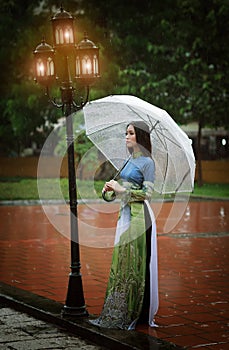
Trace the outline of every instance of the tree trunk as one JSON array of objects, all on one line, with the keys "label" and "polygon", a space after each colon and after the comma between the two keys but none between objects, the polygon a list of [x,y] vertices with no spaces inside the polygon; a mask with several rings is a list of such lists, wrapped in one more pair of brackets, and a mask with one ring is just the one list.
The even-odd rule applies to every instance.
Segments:
[{"label": "tree trunk", "polygon": [[203,186],[202,171],[202,162],[201,146],[202,128],[202,124],[201,120],[199,120],[198,127],[197,145],[197,175],[198,173],[197,182],[198,186],[201,187]]}]

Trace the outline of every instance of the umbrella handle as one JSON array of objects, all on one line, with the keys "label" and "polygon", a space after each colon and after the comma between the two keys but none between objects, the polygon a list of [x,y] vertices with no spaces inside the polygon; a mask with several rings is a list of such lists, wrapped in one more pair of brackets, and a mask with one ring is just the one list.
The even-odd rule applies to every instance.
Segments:
[{"label": "umbrella handle", "polygon": [[116,197],[116,195],[114,191],[102,191],[102,196],[105,201],[110,202],[114,201]]},{"label": "umbrella handle", "polygon": [[[102,194],[102,196],[105,201],[110,202],[115,200],[116,199],[116,195],[114,191],[104,191],[103,189]],[[116,179],[127,164],[132,156],[133,155],[129,155],[128,159],[125,162],[121,168],[116,174],[113,178],[113,180],[117,180]]]}]

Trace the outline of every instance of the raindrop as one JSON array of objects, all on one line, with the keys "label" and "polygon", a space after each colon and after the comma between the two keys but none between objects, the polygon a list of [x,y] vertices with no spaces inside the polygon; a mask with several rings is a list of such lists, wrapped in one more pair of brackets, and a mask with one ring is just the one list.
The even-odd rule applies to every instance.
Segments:
[{"label": "raindrop", "polygon": [[220,207],[220,215],[221,217],[225,217],[225,214],[224,207]]}]

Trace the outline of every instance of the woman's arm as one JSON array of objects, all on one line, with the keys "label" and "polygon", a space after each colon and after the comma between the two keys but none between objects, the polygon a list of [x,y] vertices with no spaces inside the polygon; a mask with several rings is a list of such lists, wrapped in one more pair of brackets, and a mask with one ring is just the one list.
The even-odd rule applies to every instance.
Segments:
[{"label": "woman's arm", "polygon": [[104,191],[112,191],[116,193],[116,194],[120,194],[124,200],[128,202],[133,201],[143,201],[146,199],[150,200],[152,196],[154,187],[153,181],[154,181],[155,168],[154,163],[152,160],[148,160],[142,169],[142,172],[144,179],[143,183],[141,188],[132,184],[129,182],[124,182],[122,186],[116,181],[115,180],[111,180],[105,183],[103,190]]},{"label": "woman's arm", "polygon": [[148,181],[144,181],[141,189],[135,188],[135,186],[127,186],[124,193],[124,200],[128,202],[137,201],[144,201],[145,199],[150,200],[152,196],[154,188],[154,184],[152,182]]},{"label": "woman's arm", "polygon": [[144,181],[143,184],[142,188],[140,189],[136,186],[135,186],[128,182],[123,184],[123,186],[118,183],[117,181],[113,180],[105,183],[104,190],[107,191],[113,191],[117,194],[118,194],[122,195],[123,199],[128,202],[135,201],[144,201],[145,199],[150,200],[152,196],[153,192],[154,185],[152,182],[148,181]]}]

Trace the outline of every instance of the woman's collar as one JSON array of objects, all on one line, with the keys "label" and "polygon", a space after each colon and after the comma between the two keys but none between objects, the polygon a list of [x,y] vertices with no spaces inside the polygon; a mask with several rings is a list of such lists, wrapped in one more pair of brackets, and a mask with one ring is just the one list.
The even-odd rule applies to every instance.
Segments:
[{"label": "woman's collar", "polygon": [[137,152],[133,152],[132,156],[134,159],[139,157],[143,155],[141,151],[135,151]]}]

